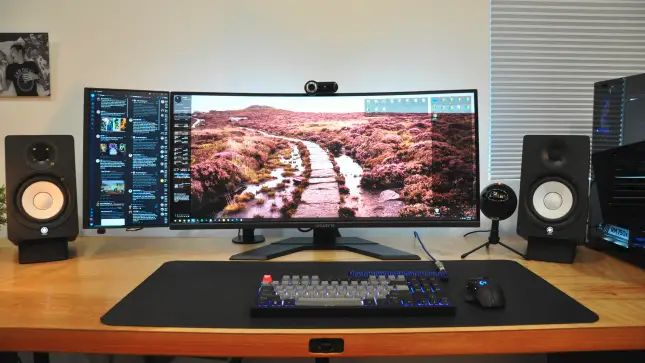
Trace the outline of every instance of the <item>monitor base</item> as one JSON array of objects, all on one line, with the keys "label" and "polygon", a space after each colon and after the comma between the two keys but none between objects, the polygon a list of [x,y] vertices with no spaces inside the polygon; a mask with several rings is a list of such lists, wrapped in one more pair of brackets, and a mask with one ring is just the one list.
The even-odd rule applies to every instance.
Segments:
[{"label": "monitor base", "polygon": [[294,237],[283,240],[255,249],[231,256],[229,260],[267,260],[306,250],[345,250],[384,260],[420,260],[419,256],[403,251],[382,245],[378,243],[355,237],[338,237],[337,233],[337,229],[314,229],[314,237]]}]

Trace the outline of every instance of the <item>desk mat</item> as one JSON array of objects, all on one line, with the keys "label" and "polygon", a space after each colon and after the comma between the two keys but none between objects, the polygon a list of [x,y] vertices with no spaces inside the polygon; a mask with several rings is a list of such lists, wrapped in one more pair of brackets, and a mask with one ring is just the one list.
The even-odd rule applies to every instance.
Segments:
[{"label": "desk mat", "polygon": [[[598,320],[596,314],[515,261],[496,260],[474,261],[444,261],[445,266],[451,278],[444,287],[444,292],[457,306],[456,316],[374,317],[311,318],[307,317],[281,318],[254,318],[250,316],[249,310],[255,298],[257,286],[263,274],[270,273],[274,276],[289,274],[327,275],[338,276],[342,271],[361,270],[423,270],[432,265],[428,262],[243,262],[175,261],[165,263],[103,316],[101,320],[106,325],[131,326],[204,328],[390,328],[518,325],[531,324],[587,323]],[[464,301],[465,279],[486,276],[502,285],[506,299],[506,307],[502,309],[484,309]]]}]

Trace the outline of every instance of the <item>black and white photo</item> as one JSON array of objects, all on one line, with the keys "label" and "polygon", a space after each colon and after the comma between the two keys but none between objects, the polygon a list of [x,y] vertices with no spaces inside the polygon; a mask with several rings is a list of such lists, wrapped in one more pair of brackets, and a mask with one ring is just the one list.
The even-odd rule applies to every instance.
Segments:
[{"label": "black and white photo", "polygon": [[0,33],[0,96],[4,97],[27,96],[50,96],[50,78],[49,45],[48,33]]}]

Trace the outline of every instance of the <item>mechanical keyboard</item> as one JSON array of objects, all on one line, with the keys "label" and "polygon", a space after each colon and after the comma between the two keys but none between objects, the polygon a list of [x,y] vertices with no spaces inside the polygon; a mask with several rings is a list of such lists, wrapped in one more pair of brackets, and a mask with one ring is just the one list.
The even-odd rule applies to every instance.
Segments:
[{"label": "mechanical keyboard", "polygon": [[385,316],[426,315],[455,315],[455,307],[442,292],[441,281],[447,278],[446,272],[424,271],[350,271],[346,276],[334,276],[300,275],[296,274],[279,276],[276,280],[271,274],[266,274],[261,277],[257,293],[257,301],[250,311],[253,316],[281,317],[300,316],[359,316],[364,315]]}]

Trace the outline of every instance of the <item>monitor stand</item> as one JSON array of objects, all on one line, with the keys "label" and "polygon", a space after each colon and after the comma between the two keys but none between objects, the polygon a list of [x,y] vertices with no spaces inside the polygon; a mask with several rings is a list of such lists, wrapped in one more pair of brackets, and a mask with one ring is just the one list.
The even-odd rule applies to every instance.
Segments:
[{"label": "monitor stand", "polygon": [[265,241],[265,237],[262,235],[255,235],[255,228],[242,228],[242,234],[240,235],[238,229],[238,235],[232,239],[232,242],[238,244],[252,244],[261,243]]},{"label": "monitor stand", "polygon": [[383,260],[420,260],[419,256],[403,251],[382,245],[378,243],[355,237],[341,237],[337,228],[313,228],[313,239],[309,237],[295,237],[275,242],[265,246],[245,252],[231,256],[229,260],[267,260],[305,250],[345,250],[365,255]]}]

